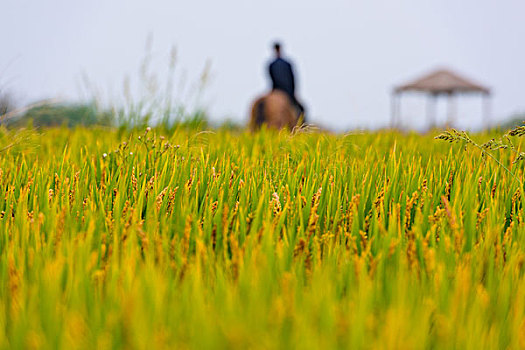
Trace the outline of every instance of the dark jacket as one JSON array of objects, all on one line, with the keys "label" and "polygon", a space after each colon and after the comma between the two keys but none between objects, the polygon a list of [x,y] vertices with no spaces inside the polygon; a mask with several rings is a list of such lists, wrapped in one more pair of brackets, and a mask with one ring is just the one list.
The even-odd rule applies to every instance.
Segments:
[{"label": "dark jacket", "polygon": [[295,100],[295,84],[293,70],[291,64],[287,61],[279,57],[274,60],[269,66],[269,71],[272,82],[272,88],[283,91],[289,95],[292,100]]}]

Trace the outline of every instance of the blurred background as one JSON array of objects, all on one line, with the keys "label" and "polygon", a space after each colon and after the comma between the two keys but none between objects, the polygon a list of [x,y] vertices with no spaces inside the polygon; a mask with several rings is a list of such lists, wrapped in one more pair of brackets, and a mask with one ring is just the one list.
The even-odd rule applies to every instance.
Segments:
[{"label": "blurred background", "polygon": [[[178,106],[180,113],[201,111],[213,123],[246,123],[251,101],[270,88],[267,65],[272,56],[271,43],[278,38],[283,44],[284,55],[294,63],[299,96],[308,108],[309,121],[335,131],[389,127],[391,114],[391,91],[397,86],[438,68],[450,68],[490,88],[492,93],[490,116],[492,126],[525,118],[525,43],[525,2],[521,0],[455,0],[428,1],[412,0],[342,1],[267,0],[177,1],[99,0],[85,1],[47,0],[4,0],[0,6],[2,17],[0,24],[0,107],[12,109],[46,99],[82,103],[95,99],[98,105],[109,107],[149,99],[154,104],[159,93]],[[425,96],[410,93],[402,98],[402,128],[424,130],[427,126]],[[455,127],[476,130],[482,127],[482,103],[477,95],[458,98]],[[437,98],[437,122],[446,121],[446,98]]]}]

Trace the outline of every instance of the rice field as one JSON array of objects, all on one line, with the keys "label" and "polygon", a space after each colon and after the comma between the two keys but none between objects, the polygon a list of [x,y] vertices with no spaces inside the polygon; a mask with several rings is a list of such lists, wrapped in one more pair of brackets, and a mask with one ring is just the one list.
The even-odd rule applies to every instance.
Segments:
[{"label": "rice field", "polygon": [[[513,163],[518,154],[502,148],[492,152],[498,163],[464,142],[450,144],[433,138],[438,132],[424,135],[383,132],[342,135],[307,133],[249,132],[146,129],[132,132],[91,128],[58,128],[28,135],[24,142],[7,148],[12,131],[0,130],[0,247],[0,348],[27,349],[139,349],[164,348],[273,349],[277,348],[422,349],[525,349],[525,230],[523,200],[523,162]],[[496,135],[473,135],[483,142]],[[512,138],[519,149],[519,137]]]}]

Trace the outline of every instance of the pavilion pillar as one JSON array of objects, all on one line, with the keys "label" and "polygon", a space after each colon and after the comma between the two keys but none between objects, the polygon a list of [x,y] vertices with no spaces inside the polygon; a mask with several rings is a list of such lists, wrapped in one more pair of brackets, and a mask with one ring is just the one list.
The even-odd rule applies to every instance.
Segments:
[{"label": "pavilion pillar", "polygon": [[395,128],[395,118],[396,120],[395,111],[395,105],[396,103],[395,98],[395,94],[394,91],[391,95],[391,103],[390,127],[391,129]]},{"label": "pavilion pillar", "polygon": [[433,93],[430,93],[427,98],[427,118],[429,126],[429,130],[435,127],[436,125],[436,106],[437,94]]},{"label": "pavilion pillar", "polygon": [[446,122],[447,127],[452,127],[456,119],[457,111],[457,102],[456,95],[452,92],[451,91],[448,95],[447,108],[448,108],[447,115],[447,124]]},{"label": "pavilion pillar", "polygon": [[399,127],[400,111],[400,95],[396,92],[394,91],[391,96],[391,117],[390,126],[391,128],[395,128]]},{"label": "pavilion pillar", "polygon": [[491,103],[490,94],[488,93],[483,93],[482,100],[482,108],[483,128],[487,130],[490,126],[491,112]]}]

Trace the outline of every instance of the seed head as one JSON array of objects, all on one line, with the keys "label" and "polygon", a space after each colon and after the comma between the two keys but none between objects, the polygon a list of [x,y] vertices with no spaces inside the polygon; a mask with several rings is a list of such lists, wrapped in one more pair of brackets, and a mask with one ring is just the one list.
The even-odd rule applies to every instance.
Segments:
[{"label": "seed head", "polygon": [[525,135],[525,126],[519,126],[510,131],[507,133],[511,136],[521,136]]}]

